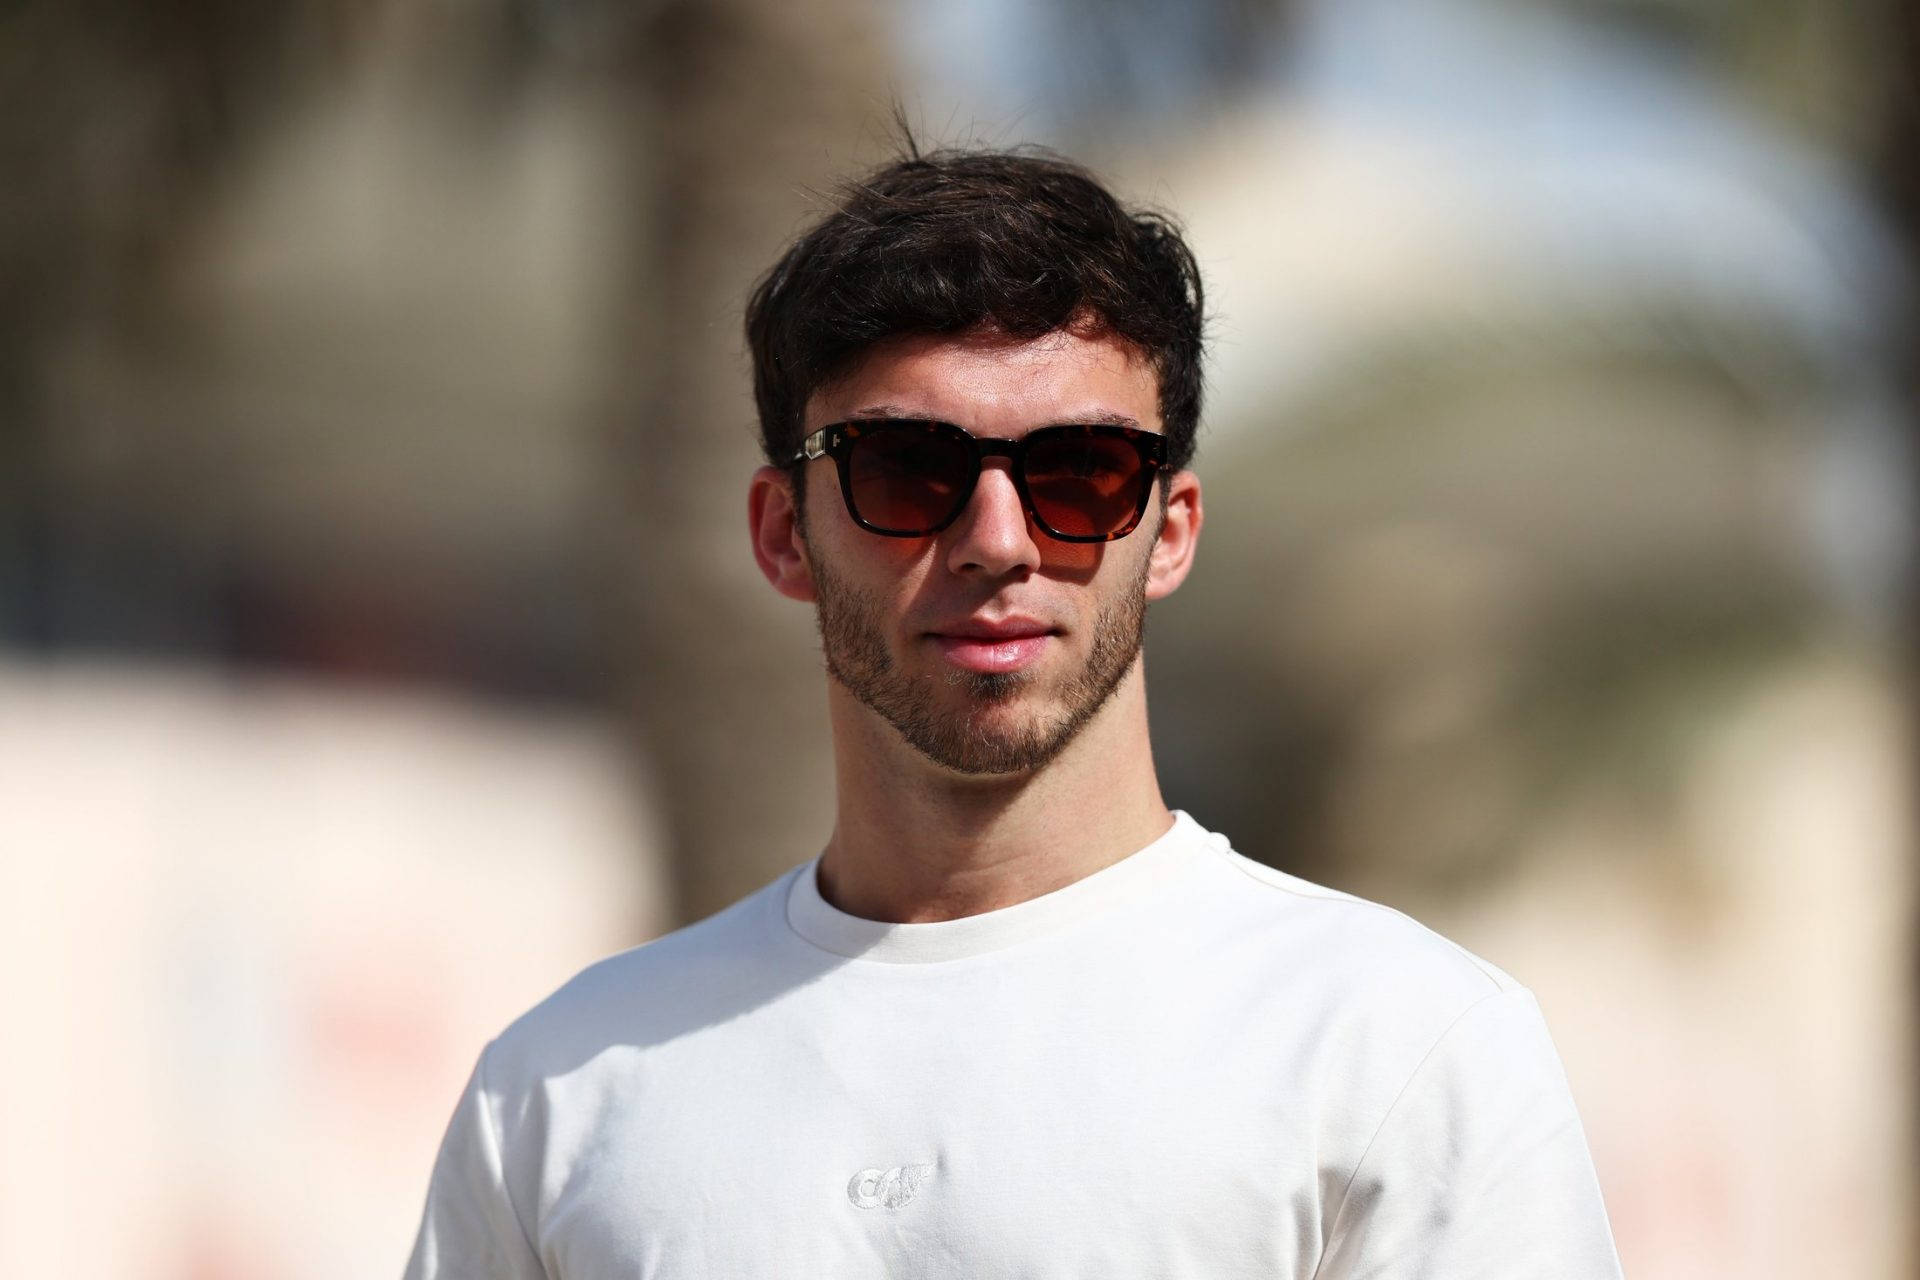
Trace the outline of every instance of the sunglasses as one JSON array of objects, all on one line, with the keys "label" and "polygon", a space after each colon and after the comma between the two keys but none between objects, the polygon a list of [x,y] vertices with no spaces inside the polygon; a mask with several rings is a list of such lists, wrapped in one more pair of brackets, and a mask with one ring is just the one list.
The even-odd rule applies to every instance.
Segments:
[{"label": "sunglasses", "polygon": [[1038,427],[1019,440],[975,437],[958,425],[935,420],[874,417],[831,424],[807,436],[791,461],[796,464],[824,456],[834,458],[847,511],[858,526],[879,535],[901,537],[927,536],[945,529],[961,514],[975,489],[985,457],[1010,458],[1011,478],[1027,514],[1045,535],[1066,542],[1104,542],[1124,537],[1136,527],[1149,501],[1155,474],[1165,468],[1165,438],[1157,433],[1116,425],[1073,424]]}]

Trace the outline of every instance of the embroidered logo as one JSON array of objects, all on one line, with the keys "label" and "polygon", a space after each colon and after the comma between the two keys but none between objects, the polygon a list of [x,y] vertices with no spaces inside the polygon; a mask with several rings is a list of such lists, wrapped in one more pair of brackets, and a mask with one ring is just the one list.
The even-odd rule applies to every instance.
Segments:
[{"label": "embroidered logo", "polygon": [[922,1187],[935,1168],[933,1164],[917,1164],[886,1169],[865,1169],[854,1175],[847,1187],[848,1197],[855,1206],[865,1209],[897,1209],[908,1203]]}]

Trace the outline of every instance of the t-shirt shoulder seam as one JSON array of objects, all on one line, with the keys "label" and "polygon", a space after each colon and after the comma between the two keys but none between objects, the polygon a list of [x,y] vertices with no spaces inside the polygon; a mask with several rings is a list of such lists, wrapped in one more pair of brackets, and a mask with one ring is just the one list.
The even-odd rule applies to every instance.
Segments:
[{"label": "t-shirt shoulder seam", "polygon": [[1262,887],[1299,898],[1327,902],[1337,902],[1383,914],[1396,920],[1427,938],[1442,945],[1466,962],[1493,986],[1492,995],[1525,988],[1519,982],[1486,960],[1398,909],[1356,895],[1304,880],[1251,859],[1233,850],[1223,838],[1215,838],[1208,846],[1229,866]]},{"label": "t-shirt shoulder seam", "polygon": [[492,1140],[499,1163],[502,1196],[520,1232],[530,1257],[539,1260],[539,1255],[526,1219],[515,1201],[507,1166],[506,1137],[495,1111],[493,1100],[493,1092],[488,1079],[488,1060],[494,1042],[489,1042],[481,1051],[478,1066],[478,1078],[482,1122]]},{"label": "t-shirt shoulder seam", "polygon": [[1329,1241],[1339,1234],[1339,1217],[1344,1213],[1352,1188],[1401,1104],[1441,1048],[1470,1016],[1489,1003],[1514,995],[1531,996],[1526,987],[1517,985],[1487,993],[1461,1009],[1436,1037],[1413,1067],[1382,1113],[1380,1119],[1357,1158],[1333,1205],[1326,1237]]}]

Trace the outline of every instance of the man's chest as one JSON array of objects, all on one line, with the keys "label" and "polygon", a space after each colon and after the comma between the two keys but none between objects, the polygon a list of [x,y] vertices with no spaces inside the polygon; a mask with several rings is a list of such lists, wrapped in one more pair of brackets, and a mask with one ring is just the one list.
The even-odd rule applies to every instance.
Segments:
[{"label": "man's chest", "polygon": [[790,1045],[785,1058],[688,1055],[609,1082],[588,1112],[556,1126],[565,1154],[547,1153],[534,1232],[536,1247],[557,1280],[666,1280],[779,1275],[1209,1277],[1309,1275],[1318,1256],[1322,1195],[1312,1110],[1224,1053],[1169,1043],[1102,1046],[1084,1027],[1052,1044],[972,1038],[889,1048],[885,1043],[819,1040]]}]

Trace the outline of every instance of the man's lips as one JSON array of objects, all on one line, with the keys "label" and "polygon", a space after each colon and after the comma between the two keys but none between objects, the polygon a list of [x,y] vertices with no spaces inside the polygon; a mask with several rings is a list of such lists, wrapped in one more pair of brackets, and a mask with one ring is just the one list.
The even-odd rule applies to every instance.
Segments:
[{"label": "man's lips", "polygon": [[1055,632],[1053,628],[1032,619],[1010,618],[990,622],[970,619],[943,627],[928,633],[947,661],[963,669],[983,673],[1006,673],[1020,670],[1039,660]]}]

